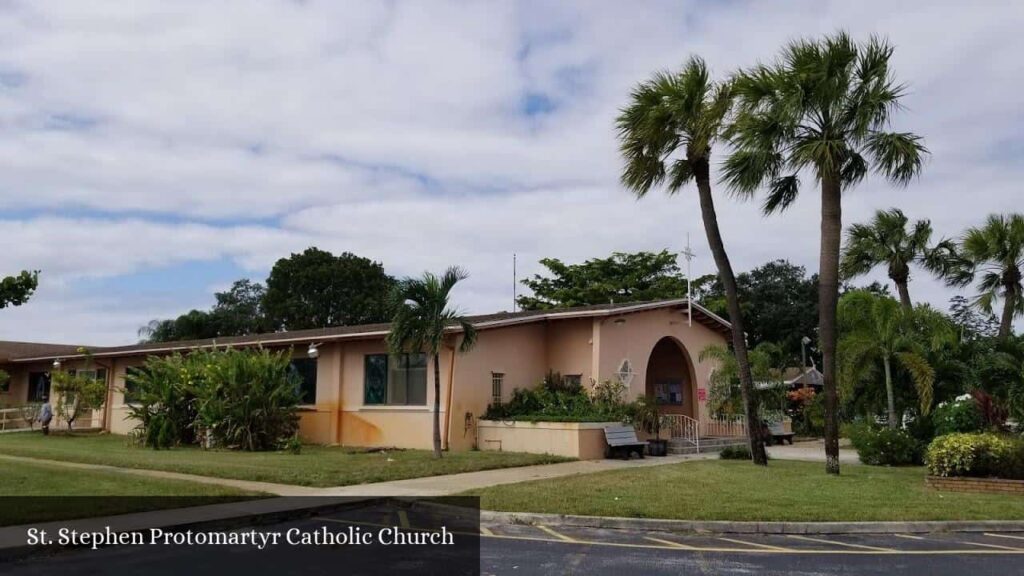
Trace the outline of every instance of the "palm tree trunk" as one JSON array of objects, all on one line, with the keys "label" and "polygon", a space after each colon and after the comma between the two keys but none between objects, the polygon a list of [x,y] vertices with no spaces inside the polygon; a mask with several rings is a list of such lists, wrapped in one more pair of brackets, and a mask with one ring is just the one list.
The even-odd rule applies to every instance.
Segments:
[{"label": "palm tree trunk", "polygon": [[1016,298],[1019,297],[1016,293],[1016,283],[1007,283],[1004,288],[1004,302],[1000,325],[998,335],[998,340],[1006,341],[1012,333],[1012,324],[1016,306]]},{"label": "palm tree trunk", "polygon": [[898,281],[896,284],[900,299],[901,304],[905,310],[910,311],[914,308],[909,294],[908,283],[907,281]]},{"label": "palm tree trunk", "polygon": [[889,429],[897,429],[897,422],[894,397],[894,392],[891,374],[891,362],[889,356],[885,355],[883,359],[885,383],[886,388]]},{"label": "palm tree trunk", "polygon": [[839,265],[842,225],[841,186],[838,175],[825,174],[822,178],[821,219],[821,238],[819,272],[819,336],[823,358],[823,384],[824,394],[826,473],[839,474],[839,447],[838,404],[836,370],[837,326],[837,311],[839,280]]},{"label": "palm tree trunk", "polygon": [[442,458],[440,427],[440,367],[439,352],[433,353],[434,381],[434,398],[433,421],[433,442],[434,458]]},{"label": "palm tree trunk", "polygon": [[739,304],[736,280],[728,258],[718,224],[710,182],[708,161],[703,159],[693,163],[699,196],[703,222],[710,248],[717,267],[719,276],[725,291],[732,329],[732,340],[739,371],[742,398],[745,414],[752,459],[756,465],[767,466],[767,457],[761,434],[761,425],[753,395],[753,382],[748,358],[742,314]]}]

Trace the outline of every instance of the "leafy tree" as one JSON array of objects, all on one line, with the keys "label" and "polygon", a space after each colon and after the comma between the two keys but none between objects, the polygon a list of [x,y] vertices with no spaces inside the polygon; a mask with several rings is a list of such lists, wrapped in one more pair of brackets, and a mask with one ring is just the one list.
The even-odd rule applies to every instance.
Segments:
[{"label": "leafy tree", "polygon": [[23,271],[16,276],[10,276],[0,279],[0,309],[10,307],[19,306],[27,302],[38,286],[38,271]]},{"label": "leafy tree", "polygon": [[202,311],[194,309],[174,319],[153,320],[145,326],[139,329],[138,334],[143,342],[163,342],[185,340],[194,340],[212,338],[234,334],[221,334],[213,316],[210,312]]},{"label": "leafy tree", "polygon": [[874,170],[898,185],[905,185],[919,173],[927,151],[916,134],[887,131],[893,114],[899,107],[904,88],[894,81],[889,65],[894,50],[886,41],[874,38],[860,45],[843,32],[822,39],[790,42],[776,63],[741,71],[734,82],[739,112],[729,131],[735,150],[725,161],[725,180],[738,193],[752,194],[765,185],[768,189],[764,210],[771,213],[789,207],[800,193],[800,174],[808,174],[821,188],[821,239],[819,279],[819,340],[823,357],[826,471],[838,475],[838,400],[836,384],[837,308],[840,286],[839,267],[842,226],[842,195]]},{"label": "leafy tree", "polygon": [[960,331],[960,341],[994,337],[998,334],[999,326],[999,321],[993,314],[980,312],[976,307],[972,306],[967,298],[961,295],[957,295],[950,299],[950,314],[953,321]]},{"label": "leafy tree", "polygon": [[725,294],[732,325],[732,342],[737,364],[753,462],[758,465],[767,465],[767,458],[761,437],[759,421],[753,399],[753,385],[735,276],[720,233],[711,185],[710,160],[713,146],[717,144],[731,107],[731,85],[713,80],[703,60],[694,56],[679,73],[659,73],[633,90],[629,104],[617,120],[622,154],[627,162],[621,180],[626,187],[640,197],[664,185],[669,194],[675,194],[688,184],[696,185],[705,231]]},{"label": "leafy tree", "polygon": [[262,284],[246,279],[235,281],[228,291],[215,293],[216,302],[210,313],[211,319],[219,335],[223,336],[252,334],[274,331],[267,318],[264,308],[264,301],[266,290]]},{"label": "leafy tree", "polygon": [[591,259],[581,264],[566,264],[555,258],[546,258],[539,261],[547,269],[549,276],[536,275],[522,281],[534,294],[519,296],[517,302],[523,310],[536,310],[600,304],[645,301],[686,297],[686,279],[680,274],[675,255],[663,249],[661,252],[613,253],[610,257]]},{"label": "leafy tree", "polygon": [[457,267],[449,267],[441,277],[428,272],[421,278],[406,278],[398,283],[393,294],[396,304],[396,311],[386,340],[391,354],[422,353],[432,357],[434,377],[433,446],[435,458],[441,458],[440,411],[440,355],[442,348],[449,341],[450,329],[461,329],[462,337],[458,348],[460,352],[468,352],[476,343],[476,329],[460,313],[449,305],[451,291],[459,281],[465,280],[469,276]]},{"label": "leafy tree", "polygon": [[1024,315],[1024,287],[1022,283],[1022,269],[1024,265],[1024,215],[1020,214],[990,215],[983,226],[968,229],[962,239],[957,253],[947,273],[947,281],[954,286],[967,286],[980,276],[978,287],[981,292],[974,302],[984,313],[991,313],[997,301],[1002,300],[1002,313],[998,334],[1000,340],[1007,340],[1012,333],[1012,324],[1015,317]]},{"label": "leafy tree", "polygon": [[301,253],[277,260],[268,278],[264,306],[270,322],[275,328],[290,330],[386,322],[390,316],[388,295],[395,284],[394,279],[387,275],[380,263],[345,252],[340,257],[313,247]]},{"label": "leafy tree", "polygon": [[889,427],[895,429],[903,421],[897,414],[893,377],[895,368],[899,365],[910,377],[916,390],[921,414],[927,415],[932,407],[935,370],[927,360],[927,349],[952,336],[952,328],[945,316],[925,305],[907,309],[893,299],[861,291],[855,291],[842,296],[838,310],[842,336],[839,345],[841,364],[841,379],[846,387],[852,388],[857,383],[870,380],[880,363],[884,380]]},{"label": "leafy tree", "polygon": [[910,266],[914,264],[922,265],[934,272],[940,272],[955,248],[950,241],[943,240],[934,246],[930,245],[932,230],[930,220],[919,220],[914,223],[912,229],[908,231],[907,226],[909,219],[901,210],[895,208],[888,210],[878,210],[869,224],[854,224],[847,230],[847,241],[843,251],[840,267],[841,276],[848,279],[868,273],[878,265],[887,265],[889,278],[895,283],[902,306],[908,310],[914,308],[909,293]]},{"label": "leafy tree", "polygon": [[[760,428],[761,421],[778,421],[782,416],[781,410],[786,391],[783,382],[783,374],[786,366],[781,349],[772,342],[764,342],[752,348],[749,352],[749,357],[752,376],[760,385],[755,388],[751,396],[758,416],[757,426]],[[726,346],[712,345],[702,350],[699,357],[700,361],[713,360],[716,366],[709,379],[710,386],[708,402],[709,411],[717,415],[736,415],[742,413],[743,402],[739,376],[739,369],[735,354]]]},{"label": "leafy tree", "polygon": [[70,432],[75,421],[83,414],[88,411],[101,409],[106,400],[107,390],[107,383],[105,378],[98,378],[92,370],[93,363],[91,354],[85,348],[80,348],[79,352],[85,354],[85,365],[84,370],[70,372],[62,370],[53,373],[53,390],[58,393],[56,409],[57,414],[65,421]]}]

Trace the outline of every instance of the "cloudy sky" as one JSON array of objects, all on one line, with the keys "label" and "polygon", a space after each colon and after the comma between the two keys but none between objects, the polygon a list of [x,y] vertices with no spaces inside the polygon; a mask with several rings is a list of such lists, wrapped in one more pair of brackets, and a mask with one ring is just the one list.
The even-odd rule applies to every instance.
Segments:
[{"label": "cloudy sky", "polygon": [[[861,38],[880,33],[896,44],[895,69],[910,90],[896,127],[923,134],[932,155],[923,178],[903,190],[872,178],[845,196],[845,221],[864,220],[874,209],[900,206],[914,218],[931,218],[939,235],[953,236],[993,212],[1019,210],[1023,167],[1024,6],[1014,2],[752,2],[360,2],[0,1],[0,272],[10,274],[25,268],[42,270],[40,290],[29,304],[0,314],[0,338],[102,344],[132,343],[141,324],[212,304],[212,294],[241,276],[262,280],[275,260],[311,245],[380,259],[392,275],[408,275],[460,263],[472,273],[455,298],[468,312],[491,312],[512,307],[512,254],[518,252],[521,276],[537,271],[541,256],[576,261],[617,251],[682,249],[688,231],[698,254],[694,274],[712,272],[695,195],[634,201],[618,184],[619,168],[613,121],[631,86],[656,70],[677,67],[691,54],[700,54],[721,74],[771,57],[786,40],[845,29]],[[756,204],[721,199],[719,215],[734,264],[741,271],[777,257],[815,268],[818,243],[817,195],[811,190],[786,214],[763,219]],[[944,307],[952,293],[917,270],[911,294]]]}]

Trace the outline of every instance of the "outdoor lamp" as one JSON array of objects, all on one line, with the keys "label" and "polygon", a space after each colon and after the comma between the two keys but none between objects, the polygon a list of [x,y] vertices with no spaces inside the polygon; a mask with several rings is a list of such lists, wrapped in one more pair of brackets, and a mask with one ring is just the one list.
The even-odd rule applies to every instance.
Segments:
[{"label": "outdoor lamp", "polygon": [[54,360],[52,365],[55,370],[60,370],[61,366],[61,361],[59,358]]},{"label": "outdoor lamp", "polygon": [[314,359],[318,358],[319,353],[318,348],[320,344],[315,343],[311,343],[308,348],[307,353],[310,358]]}]

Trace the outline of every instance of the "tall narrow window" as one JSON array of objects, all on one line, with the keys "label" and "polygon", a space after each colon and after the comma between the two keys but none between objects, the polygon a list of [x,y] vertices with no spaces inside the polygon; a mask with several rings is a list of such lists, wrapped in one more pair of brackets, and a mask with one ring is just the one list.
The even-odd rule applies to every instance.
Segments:
[{"label": "tall narrow window", "polygon": [[27,402],[41,402],[49,399],[51,383],[50,373],[45,372],[30,372],[29,377],[29,381]]},{"label": "tall narrow window", "polygon": [[505,373],[493,372],[491,373],[492,395],[492,404],[496,406],[502,404],[503,398],[503,384]]},{"label": "tall narrow window", "polygon": [[317,375],[317,360],[313,358],[296,358],[291,361],[290,368],[298,377],[297,390],[300,398],[299,403],[305,405],[311,405],[316,403]]},{"label": "tall narrow window", "polygon": [[148,369],[144,366],[131,366],[126,368],[124,381],[123,396],[123,404],[133,404],[138,402],[138,385],[135,379],[140,379],[145,378],[148,374]]}]

